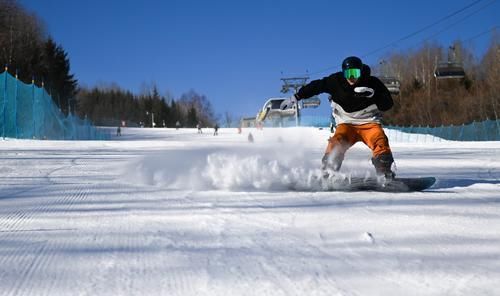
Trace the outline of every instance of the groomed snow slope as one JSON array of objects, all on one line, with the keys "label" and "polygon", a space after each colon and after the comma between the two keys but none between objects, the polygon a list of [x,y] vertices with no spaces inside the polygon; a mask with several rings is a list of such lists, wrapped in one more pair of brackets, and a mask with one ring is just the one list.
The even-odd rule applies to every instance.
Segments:
[{"label": "groomed snow slope", "polygon": [[[500,295],[500,142],[449,142],[419,135],[419,144],[414,136],[402,136],[395,132],[389,132],[399,176],[436,176],[439,182],[429,191],[416,193],[320,192],[309,181],[317,172],[328,135],[328,131],[309,128],[288,128],[284,129],[245,130],[239,135],[235,129],[221,129],[217,137],[207,128],[202,136],[192,129],[122,129],[123,136],[112,141],[56,141],[0,140],[0,295],[455,295]],[[357,144],[347,154],[343,172],[363,176],[372,172],[369,149]],[[247,137],[251,131],[256,141],[249,143]]]}]

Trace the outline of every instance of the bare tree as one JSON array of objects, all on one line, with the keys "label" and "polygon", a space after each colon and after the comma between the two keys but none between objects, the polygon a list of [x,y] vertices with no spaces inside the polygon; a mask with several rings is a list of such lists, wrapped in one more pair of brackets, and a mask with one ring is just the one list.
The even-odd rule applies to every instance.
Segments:
[{"label": "bare tree", "polygon": [[198,121],[199,121],[205,126],[213,126],[217,120],[214,114],[211,103],[205,95],[201,95],[193,90],[190,91],[182,95],[178,103],[184,111],[184,115],[190,113],[192,118],[195,113]]},{"label": "bare tree", "polygon": [[493,34],[492,41],[490,47],[483,59],[481,68],[485,71],[484,75],[485,79],[485,83],[488,90],[485,95],[488,99],[488,106],[491,111],[490,114],[492,114],[495,119],[499,120],[500,104],[500,39],[498,34]]},{"label": "bare tree", "polygon": [[227,110],[224,115],[224,119],[226,127],[229,128],[230,128],[233,122],[233,117]]},{"label": "bare tree", "polygon": [[34,13],[29,13],[14,0],[0,0],[0,61],[1,65],[9,65],[11,69],[18,71],[21,79],[30,81],[33,75],[41,72],[40,65],[40,61],[42,58],[42,49],[46,36],[45,26],[39,18]]}]

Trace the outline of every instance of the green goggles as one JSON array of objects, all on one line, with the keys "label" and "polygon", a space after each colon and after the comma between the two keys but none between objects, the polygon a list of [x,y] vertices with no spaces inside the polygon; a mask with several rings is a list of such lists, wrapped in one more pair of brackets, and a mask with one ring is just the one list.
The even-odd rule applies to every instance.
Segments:
[{"label": "green goggles", "polygon": [[344,76],[346,79],[355,78],[353,79],[358,79],[361,75],[361,69],[351,68],[350,69],[346,69],[342,72],[344,72]]}]

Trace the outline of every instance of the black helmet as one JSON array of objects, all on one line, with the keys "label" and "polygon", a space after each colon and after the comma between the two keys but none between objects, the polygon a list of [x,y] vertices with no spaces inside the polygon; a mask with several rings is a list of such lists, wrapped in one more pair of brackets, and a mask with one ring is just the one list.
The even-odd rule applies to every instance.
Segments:
[{"label": "black helmet", "polygon": [[362,76],[366,77],[371,76],[371,69],[368,65],[364,64],[363,63],[363,68],[361,70],[361,76]]},{"label": "black helmet", "polygon": [[342,63],[342,70],[351,69],[353,68],[362,70],[361,69],[363,68],[363,64],[361,59],[357,57],[353,56],[352,56],[345,58],[343,62]]}]

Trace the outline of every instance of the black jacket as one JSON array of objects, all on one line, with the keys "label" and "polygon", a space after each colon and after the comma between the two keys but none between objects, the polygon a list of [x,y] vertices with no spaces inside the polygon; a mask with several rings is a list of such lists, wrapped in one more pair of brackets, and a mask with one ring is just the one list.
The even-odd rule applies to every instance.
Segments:
[{"label": "black jacket", "polygon": [[[390,93],[383,83],[377,78],[373,76],[361,76],[355,85],[350,85],[344,77],[342,72],[338,72],[322,79],[312,81],[298,90],[296,96],[298,100],[307,98],[324,93],[330,94],[333,101],[339,105],[347,112],[354,112],[362,110],[373,104],[375,104],[380,111],[388,111],[393,105],[393,101]],[[374,94],[371,98],[355,93],[353,88],[362,86],[374,89]]]}]

